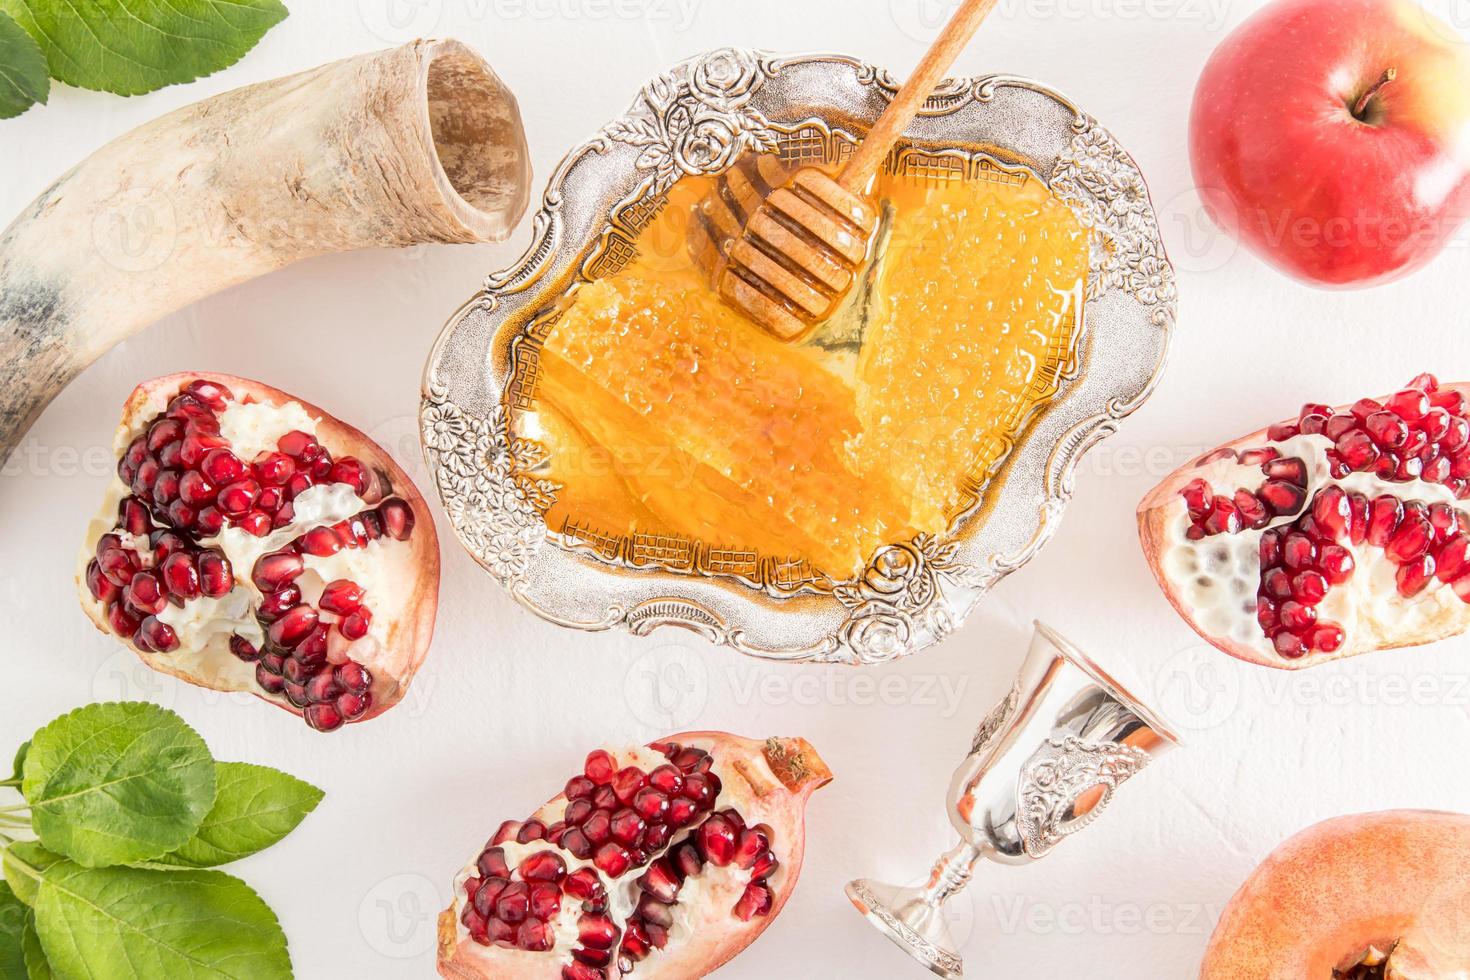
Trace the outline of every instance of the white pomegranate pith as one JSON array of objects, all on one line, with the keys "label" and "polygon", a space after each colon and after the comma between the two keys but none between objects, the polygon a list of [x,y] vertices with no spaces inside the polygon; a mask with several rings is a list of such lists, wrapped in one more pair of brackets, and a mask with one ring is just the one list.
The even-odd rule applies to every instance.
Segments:
[{"label": "white pomegranate pith", "polygon": [[1202,457],[1166,504],[1156,569],[1187,616],[1206,635],[1255,651],[1261,660],[1293,663],[1449,635],[1470,623],[1470,539],[1460,502],[1470,495],[1470,423],[1463,394],[1423,374],[1383,403],[1365,398],[1338,412],[1321,404],[1306,404],[1295,420],[1271,426],[1260,441],[1248,439]]}]

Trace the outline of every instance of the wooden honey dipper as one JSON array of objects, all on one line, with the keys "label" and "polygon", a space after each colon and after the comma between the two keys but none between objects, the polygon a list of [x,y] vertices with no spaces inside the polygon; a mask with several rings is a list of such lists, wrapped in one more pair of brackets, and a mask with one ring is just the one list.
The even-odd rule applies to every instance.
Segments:
[{"label": "wooden honey dipper", "polygon": [[722,299],[781,340],[796,340],[835,311],[853,282],[855,272],[866,257],[878,213],[869,201],[871,180],[893,146],[998,0],[965,0],[836,178],[814,167],[802,168],[785,180],[785,169],[771,156],[755,153],[721,175],[716,190],[700,204],[691,228],[691,250]]}]

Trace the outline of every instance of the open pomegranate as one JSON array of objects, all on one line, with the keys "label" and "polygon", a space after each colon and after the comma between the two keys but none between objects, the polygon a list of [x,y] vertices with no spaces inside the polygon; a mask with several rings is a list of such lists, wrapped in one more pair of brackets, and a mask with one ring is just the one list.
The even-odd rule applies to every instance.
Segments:
[{"label": "open pomegranate", "polygon": [[454,882],[455,903],[439,920],[439,971],[456,980],[559,977],[569,980],[608,980],[630,974],[640,980],[686,980],[706,975],[750,945],[779,913],[796,884],[804,853],[804,807],[812,791],[830,781],[831,773],[806,740],[777,738],[761,741],[713,732],[679,734],[644,748],[593,751],[562,793],[523,822],[506,821]]},{"label": "open pomegranate", "polygon": [[1470,816],[1430,811],[1395,811],[1340,817],[1316,825],[1289,839],[1260,865],[1230,901],[1209,943],[1200,972],[1200,980],[1470,980]]},{"label": "open pomegranate", "polygon": [[161,377],[138,386],[127,401],[115,440],[118,468],[99,515],[90,525],[77,576],[83,608],[100,629],[122,638],[153,668],[219,691],[248,691],[304,717],[312,727],[325,732],[378,715],[401,699],[430,642],[437,604],[439,556],[436,533],[422,498],[399,466],[366,436],[311,405],[258,382],[222,375],[191,373]]},{"label": "open pomegranate", "polygon": [[1462,502],[1470,495],[1470,423],[1466,411],[1465,385],[1441,385],[1427,373],[1385,400],[1365,398],[1340,409],[1307,403],[1296,417],[1229,443],[1175,472],[1143,499],[1137,516],[1145,555],[1171,603],[1202,637],[1234,657],[1268,666],[1296,668],[1379,649],[1425,643],[1459,633],[1470,626],[1470,538]]}]

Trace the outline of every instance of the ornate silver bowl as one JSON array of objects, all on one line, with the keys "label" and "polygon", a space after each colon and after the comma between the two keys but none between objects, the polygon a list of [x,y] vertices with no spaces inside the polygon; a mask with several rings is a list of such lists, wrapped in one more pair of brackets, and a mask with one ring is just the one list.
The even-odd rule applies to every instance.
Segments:
[{"label": "ornate silver bowl", "polygon": [[1034,81],[999,75],[945,81],[888,164],[941,178],[994,179],[997,173],[1039,180],[1076,213],[1093,237],[1081,328],[1051,401],[1016,434],[1001,471],[944,534],[888,543],[873,554],[866,574],[819,589],[756,555],[716,553],[696,543],[647,534],[611,541],[547,526],[543,514],[559,488],[542,476],[547,449],[516,434],[515,413],[534,411],[536,339],[569,289],[622,267],[670,186],[682,175],[719,173],[747,151],[773,152],[792,162],[841,159],[878,115],[898,86],[885,71],[847,56],[781,56],[726,48],[690,60],[648,83],[628,111],[566,156],[548,182],[529,251],[511,269],[489,276],[483,289],[448,322],[428,359],[421,414],[426,455],[454,530],[465,547],[522,605],[552,622],[586,631],[623,627],[641,636],[662,625],[680,625],[747,654],[772,660],[868,663],[887,661],[930,645],[954,630],[991,585],[1029,560],[1053,534],[1072,491],[1076,461],[1145,401],[1162,371],[1176,308],[1175,281],[1143,178],[1118,141],[1066,98]]}]

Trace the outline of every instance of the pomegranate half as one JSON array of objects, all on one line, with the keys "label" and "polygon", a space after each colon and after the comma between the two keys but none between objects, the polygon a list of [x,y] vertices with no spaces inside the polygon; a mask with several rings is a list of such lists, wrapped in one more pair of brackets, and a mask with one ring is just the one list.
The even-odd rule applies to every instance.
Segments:
[{"label": "pomegranate half", "polygon": [[763,741],[714,732],[679,734],[644,748],[594,750],[562,793],[523,822],[506,821],[454,882],[455,903],[439,919],[439,971],[452,980],[561,977],[565,980],[608,980],[627,975],[643,980],[690,980],[713,971],[753,942],[781,910],[798,881],[804,850],[804,809],[811,792],[830,781],[830,772],[805,739],[771,738]]},{"label": "pomegranate half", "polygon": [[1441,385],[1427,373],[1386,399],[1365,398],[1342,408],[1307,403],[1295,417],[1222,446],[1172,474],[1141,501],[1138,517],[1144,554],[1170,602],[1198,633],[1223,651],[1244,660],[1273,667],[1298,668],[1375,650],[1425,643],[1460,633],[1470,626],[1470,541],[1464,502],[1470,494],[1470,422],[1466,410],[1467,385]]},{"label": "pomegranate half", "polygon": [[1206,980],[1470,980],[1470,816],[1430,811],[1391,811],[1334,818],[1307,829],[1280,846],[1255,871],[1230,901],[1208,945],[1199,978]]},{"label": "pomegranate half", "polygon": [[77,578],[83,608],[98,627],[128,643],[149,666],[196,684],[222,691],[247,691],[302,716],[315,729],[328,731],[375,716],[401,700],[430,643],[437,604],[440,557],[435,529],[423,499],[398,465],[365,435],[315,407],[274,388],[242,378],[198,372],[165,376],[139,385],[128,399],[115,438],[118,467],[99,514],[90,524]]}]

